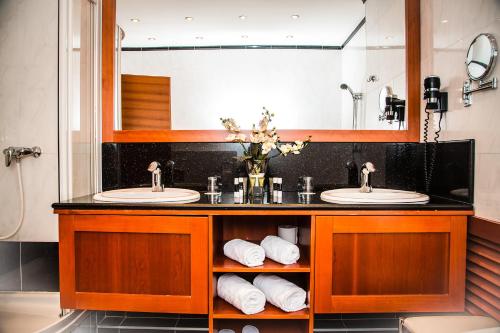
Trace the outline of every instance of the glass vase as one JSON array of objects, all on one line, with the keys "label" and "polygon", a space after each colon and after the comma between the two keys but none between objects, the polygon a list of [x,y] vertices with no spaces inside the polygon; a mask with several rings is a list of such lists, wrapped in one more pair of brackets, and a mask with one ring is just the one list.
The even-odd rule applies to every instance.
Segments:
[{"label": "glass vase", "polygon": [[248,195],[254,197],[256,196],[259,197],[264,195],[265,174],[266,174],[269,159],[263,159],[259,160],[253,159],[249,159],[245,161],[246,170],[249,178]]}]

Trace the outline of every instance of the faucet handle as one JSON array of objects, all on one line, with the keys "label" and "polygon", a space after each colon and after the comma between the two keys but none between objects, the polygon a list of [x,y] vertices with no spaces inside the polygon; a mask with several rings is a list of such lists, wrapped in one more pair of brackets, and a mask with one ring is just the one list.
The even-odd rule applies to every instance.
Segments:
[{"label": "faucet handle", "polygon": [[361,168],[361,171],[366,174],[372,173],[376,171],[374,164],[370,162],[367,162],[363,164]]},{"label": "faucet handle", "polygon": [[155,161],[151,162],[147,169],[149,172],[153,172],[160,168],[160,166],[161,166],[159,162]]}]

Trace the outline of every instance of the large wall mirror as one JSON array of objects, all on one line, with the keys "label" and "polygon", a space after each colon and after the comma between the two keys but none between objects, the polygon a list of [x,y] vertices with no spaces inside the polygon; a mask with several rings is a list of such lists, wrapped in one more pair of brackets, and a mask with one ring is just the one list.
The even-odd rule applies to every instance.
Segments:
[{"label": "large wall mirror", "polygon": [[[274,123],[285,135],[313,134],[313,141],[417,141],[419,129],[419,85],[420,75],[419,0],[310,0],[250,1],[220,0],[215,3],[203,0],[103,0],[103,141],[222,141],[224,136],[219,118],[233,117],[247,129],[258,120],[263,106],[275,113]],[[395,117],[390,105],[381,108],[381,91],[391,91],[392,97],[401,101]]]}]

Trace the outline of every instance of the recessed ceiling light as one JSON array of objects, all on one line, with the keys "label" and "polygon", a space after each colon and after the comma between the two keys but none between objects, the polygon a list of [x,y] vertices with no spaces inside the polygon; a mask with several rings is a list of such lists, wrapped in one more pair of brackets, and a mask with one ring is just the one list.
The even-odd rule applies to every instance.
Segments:
[{"label": "recessed ceiling light", "polygon": [[140,22],[140,19],[136,18],[133,18],[129,20],[132,21],[130,22],[136,23]]},{"label": "recessed ceiling light", "polygon": [[185,19],[185,21],[192,21],[194,18],[190,16],[186,16]]},{"label": "recessed ceiling light", "polygon": [[449,22],[449,20],[445,19],[440,21],[442,22],[441,23],[445,24]]},{"label": "recessed ceiling light", "polygon": [[248,38],[248,35],[243,35],[240,37],[244,39]]},{"label": "recessed ceiling light", "polygon": [[387,40],[391,40],[395,37],[393,36],[389,36],[391,35],[387,36],[384,38]]},{"label": "recessed ceiling light", "polygon": [[292,16],[291,14],[291,18],[295,20],[299,19],[300,17],[301,16],[297,14],[293,14]]},{"label": "recessed ceiling light", "polygon": [[286,38],[288,39],[292,39],[295,37],[292,35],[287,35]]},{"label": "recessed ceiling light", "polygon": [[196,36],[195,39],[200,40],[204,39],[204,37],[202,36]]},{"label": "recessed ceiling light", "polygon": [[154,41],[157,39],[154,37],[149,37],[148,40],[150,41]]},{"label": "recessed ceiling light", "polygon": [[247,16],[245,15],[240,15],[239,18],[241,20],[246,20],[247,18]]}]

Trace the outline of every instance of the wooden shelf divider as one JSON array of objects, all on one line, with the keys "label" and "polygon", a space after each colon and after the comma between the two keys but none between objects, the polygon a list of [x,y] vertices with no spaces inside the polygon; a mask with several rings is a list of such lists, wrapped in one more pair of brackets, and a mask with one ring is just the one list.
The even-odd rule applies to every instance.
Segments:
[{"label": "wooden shelf divider", "polygon": [[265,310],[259,313],[252,315],[247,315],[242,312],[238,309],[233,306],[217,296],[214,300],[213,319],[243,319],[247,320],[256,319],[274,319],[278,320],[297,319],[309,319],[309,309],[307,308],[299,311],[287,313],[282,310],[269,303],[266,303]]},{"label": "wooden shelf divider", "polygon": [[225,273],[229,272],[250,273],[254,272],[255,273],[271,272],[278,273],[310,273],[310,268],[309,259],[307,255],[304,254],[296,264],[284,265],[267,258],[262,266],[252,267],[248,267],[222,255],[220,255],[214,258],[213,272],[218,272]]}]

